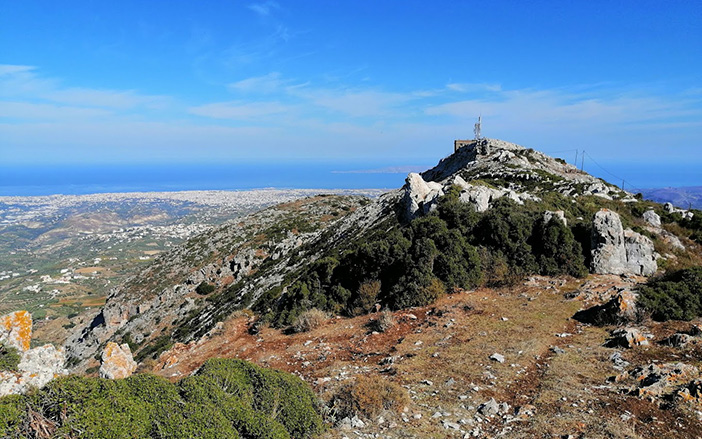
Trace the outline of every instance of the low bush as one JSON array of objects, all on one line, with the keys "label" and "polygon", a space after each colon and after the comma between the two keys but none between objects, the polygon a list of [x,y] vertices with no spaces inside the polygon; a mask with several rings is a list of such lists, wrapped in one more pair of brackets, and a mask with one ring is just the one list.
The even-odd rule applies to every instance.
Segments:
[{"label": "low bush", "polygon": [[105,438],[229,438],[274,439],[307,438],[322,431],[322,421],[314,394],[302,380],[290,374],[260,367],[240,360],[211,359],[195,374],[176,383],[151,375],[135,375],[123,380],[111,380],[73,376],[56,379],[43,389],[26,396],[13,396],[0,399],[0,438],[38,437]]},{"label": "low bush", "polygon": [[354,382],[343,385],[332,398],[330,404],[332,412],[338,420],[348,417],[361,416],[370,419],[374,418],[384,410],[389,410],[399,413],[409,404],[410,400],[406,390],[398,385],[380,377],[374,376],[367,377],[359,376]]},{"label": "low bush", "polygon": [[689,320],[702,315],[702,267],[694,267],[673,272],[659,278],[652,279],[639,290],[639,304],[650,313],[652,318],[659,321],[674,320]]},{"label": "low bush", "polygon": [[12,371],[14,372],[18,370],[18,366],[21,360],[21,357],[18,351],[13,347],[4,345],[3,343],[0,343],[0,371]]},{"label": "low bush", "polygon": [[198,285],[195,290],[197,294],[202,295],[207,295],[215,291],[215,286],[204,281]]},{"label": "low bush", "polygon": [[377,317],[369,321],[368,325],[368,329],[372,331],[382,332],[381,333],[386,331],[395,325],[395,319],[393,313],[387,310],[385,310],[377,315]]},{"label": "low bush", "polygon": [[295,320],[292,327],[295,332],[307,332],[318,327],[328,319],[327,313],[316,308],[313,308],[301,313]]}]

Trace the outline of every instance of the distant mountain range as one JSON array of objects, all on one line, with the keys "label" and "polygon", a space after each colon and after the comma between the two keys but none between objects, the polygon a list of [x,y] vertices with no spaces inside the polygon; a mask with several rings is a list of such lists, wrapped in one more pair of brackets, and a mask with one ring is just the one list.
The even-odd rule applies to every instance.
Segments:
[{"label": "distant mountain range", "polygon": [[643,189],[642,193],[645,198],[661,203],[669,202],[678,207],[686,209],[692,208],[697,209],[702,209],[702,186],[694,186],[692,187],[679,187],[675,188],[671,187],[665,188]]}]

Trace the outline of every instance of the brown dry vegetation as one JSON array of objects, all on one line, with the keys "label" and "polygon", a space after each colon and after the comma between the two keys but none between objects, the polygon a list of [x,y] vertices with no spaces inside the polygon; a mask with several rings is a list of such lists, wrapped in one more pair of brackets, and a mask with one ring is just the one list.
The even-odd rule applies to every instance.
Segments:
[{"label": "brown dry vegetation", "polygon": [[[258,335],[250,335],[247,330],[254,317],[242,315],[224,322],[223,328],[198,343],[179,345],[162,355],[157,363],[149,365],[155,373],[175,379],[192,373],[209,357],[238,357],[298,374],[311,384],[323,399],[330,400],[359,377],[383,380],[406,389],[411,399],[403,416],[383,411],[386,422],[367,428],[390,437],[422,437],[430,438],[463,437],[458,431],[445,429],[440,422],[444,418],[456,422],[473,417],[477,407],[492,397],[515,408],[533,406],[534,414],[506,426],[496,418],[481,425],[485,433],[503,431],[506,437],[526,438],[570,434],[586,437],[637,438],[693,437],[702,436],[702,429],[688,406],[662,410],[654,403],[621,393],[618,386],[606,380],[617,373],[609,359],[614,350],[602,346],[610,329],[581,325],[570,318],[584,303],[564,298],[567,292],[577,289],[584,281],[538,278],[535,282],[504,289],[482,289],[445,296],[431,306],[394,312],[395,324],[382,333],[369,333],[367,325],[379,315],[373,314],[347,319],[337,317],[308,332],[289,335],[270,328],[263,328]],[[686,355],[688,364],[699,364],[702,347],[694,346],[682,351],[654,344],[648,347],[625,351],[622,356],[633,365],[646,364],[653,360],[672,361]],[[649,324],[656,339],[678,331],[681,323]],[[589,280],[602,281],[603,287],[618,283],[615,278],[592,276]],[[489,360],[492,353],[504,354],[505,363]],[[340,437],[340,433],[332,428],[325,438]],[[431,417],[436,411],[450,415],[438,419]],[[560,355],[551,351],[556,345],[566,352]]]}]

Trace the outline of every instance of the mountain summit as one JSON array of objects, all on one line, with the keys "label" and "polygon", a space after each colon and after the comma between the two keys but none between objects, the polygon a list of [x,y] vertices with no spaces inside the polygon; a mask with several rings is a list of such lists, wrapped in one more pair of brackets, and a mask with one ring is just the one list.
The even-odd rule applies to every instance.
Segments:
[{"label": "mountain summit", "polygon": [[138,361],[154,358],[177,342],[188,342],[204,337],[235,312],[251,309],[264,322],[280,328],[289,325],[304,311],[316,307],[332,314],[354,316],[381,307],[396,309],[425,304],[447,292],[484,285],[501,285],[531,274],[582,276],[586,273],[650,275],[656,272],[659,255],[650,237],[661,236],[661,251],[680,243],[675,236],[658,227],[644,233],[643,204],[631,194],[577,169],[563,160],[502,140],[483,139],[456,143],[455,152],[422,174],[410,173],[404,186],[373,200],[360,197],[319,196],[270,208],[205,232],[154,261],[152,265],[112,291],[103,309],[90,321],[83,322],[66,343],[67,352],[78,371],[95,365],[95,357],[107,342],[129,343]]}]

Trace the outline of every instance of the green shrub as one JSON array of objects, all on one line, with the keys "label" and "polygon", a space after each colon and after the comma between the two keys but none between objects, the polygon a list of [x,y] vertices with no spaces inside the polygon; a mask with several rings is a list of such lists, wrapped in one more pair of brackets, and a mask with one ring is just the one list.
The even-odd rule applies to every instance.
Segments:
[{"label": "green shrub", "polygon": [[690,320],[696,317],[702,316],[702,267],[694,267],[670,273],[662,277],[651,280],[639,290],[639,304],[651,313],[652,318],[659,321],[674,320]]},{"label": "green shrub", "polygon": [[3,343],[0,343],[0,371],[11,371],[15,372],[18,370],[18,366],[21,360],[21,357],[17,349],[13,347],[4,345]]},{"label": "green shrub", "polygon": [[[274,439],[307,438],[322,431],[322,422],[314,395],[303,381],[292,375],[283,372],[262,368],[240,360],[211,359],[194,375],[174,384],[165,379],[151,375],[135,375],[123,380],[111,380],[73,376],[56,379],[43,389],[26,396],[13,396],[0,399],[0,437],[46,437],[47,432],[53,437],[92,438],[227,438]],[[24,422],[30,412],[33,422]]]},{"label": "green shrub", "polygon": [[198,285],[195,290],[197,294],[202,295],[207,295],[215,291],[215,286],[204,281]]}]

